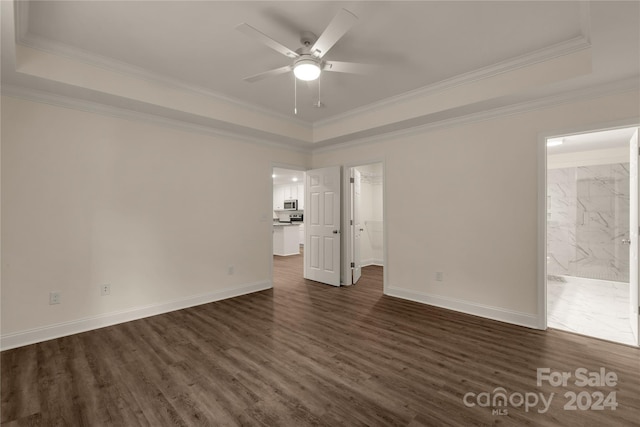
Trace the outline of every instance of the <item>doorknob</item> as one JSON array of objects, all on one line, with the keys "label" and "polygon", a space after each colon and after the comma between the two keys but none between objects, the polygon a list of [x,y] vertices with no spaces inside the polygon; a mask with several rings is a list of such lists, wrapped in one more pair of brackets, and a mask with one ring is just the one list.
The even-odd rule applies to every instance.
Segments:
[{"label": "doorknob", "polygon": [[629,239],[622,239],[622,244],[626,244],[629,245],[631,244],[631,240]]},{"label": "doorknob", "polygon": [[333,234],[339,234],[340,232],[340,230],[333,230]]}]

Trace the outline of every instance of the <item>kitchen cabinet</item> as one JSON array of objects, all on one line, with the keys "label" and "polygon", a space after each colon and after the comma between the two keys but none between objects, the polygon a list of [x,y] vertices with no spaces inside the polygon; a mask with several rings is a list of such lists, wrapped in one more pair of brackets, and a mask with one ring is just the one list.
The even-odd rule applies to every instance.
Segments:
[{"label": "kitchen cabinet", "polygon": [[273,224],[273,255],[285,256],[300,254],[299,231],[299,226],[296,224]]},{"label": "kitchen cabinet", "polygon": [[273,193],[274,191],[273,200],[273,209],[276,210],[282,210],[283,208],[283,203],[285,199],[284,192],[284,186],[280,185],[276,185],[278,186],[274,186]]},{"label": "kitchen cabinet", "polygon": [[297,184],[290,184],[284,186],[284,194],[285,200],[298,199],[298,188]]},{"label": "kitchen cabinet", "polygon": [[293,184],[275,185],[273,188],[273,206],[274,210],[282,210],[284,200],[298,200],[298,210],[304,210],[304,184],[300,183],[291,183]]}]

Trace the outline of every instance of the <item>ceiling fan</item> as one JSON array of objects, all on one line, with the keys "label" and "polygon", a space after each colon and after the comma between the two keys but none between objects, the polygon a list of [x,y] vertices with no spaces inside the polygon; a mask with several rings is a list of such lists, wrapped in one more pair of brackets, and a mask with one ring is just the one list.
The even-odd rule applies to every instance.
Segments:
[{"label": "ceiling fan", "polygon": [[352,13],[345,9],[341,9],[332,20],[319,38],[310,32],[303,32],[300,40],[303,46],[294,51],[281,44],[250,25],[243,23],[237,26],[237,30],[259,41],[269,47],[293,60],[290,65],[274,69],[244,78],[248,82],[253,82],[292,71],[297,79],[307,81],[316,80],[323,71],[363,74],[369,72],[372,67],[368,64],[334,61],[327,61],[323,59],[326,54],[347,31],[354,25],[358,18]]}]

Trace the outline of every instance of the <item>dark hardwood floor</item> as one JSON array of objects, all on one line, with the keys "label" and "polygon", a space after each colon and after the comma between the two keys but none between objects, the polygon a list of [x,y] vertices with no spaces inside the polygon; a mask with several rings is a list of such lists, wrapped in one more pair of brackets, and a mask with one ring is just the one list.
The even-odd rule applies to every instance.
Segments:
[{"label": "dark hardwood floor", "polygon": [[[544,332],[478,318],[382,295],[382,268],[366,267],[357,286],[336,288],[303,280],[301,257],[274,257],[275,289],[1,352],[1,420],[3,425],[118,426],[214,425],[319,426],[563,425],[638,426],[640,421],[640,349],[551,330]],[[598,372],[601,367],[618,375],[616,386],[579,387],[573,375],[566,386],[536,385],[536,368],[573,372],[579,368]],[[566,393],[583,393],[579,405],[616,391],[617,410],[565,410]],[[483,403],[500,386],[511,400],[505,407],[465,406],[463,399],[467,392],[467,403]],[[519,396],[533,400],[534,392],[548,399],[554,393],[549,410],[541,414],[543,403],[525,410]]]}]

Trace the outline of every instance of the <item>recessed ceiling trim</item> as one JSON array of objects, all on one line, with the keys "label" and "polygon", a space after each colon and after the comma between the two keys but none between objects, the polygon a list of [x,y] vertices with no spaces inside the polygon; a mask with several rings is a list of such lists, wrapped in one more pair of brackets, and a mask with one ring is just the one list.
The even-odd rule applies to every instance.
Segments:
[{"label": "recessed ceiling trim", "polygon": [[303,141],[282,142],[283,138],[278,135],[271,136],[267,134],[263,137],[253,137],[240,132],[227,131],[211,126],[201,125],[160,115],[143,112],[80,99],[34,89],[5,84],[2,88],[2,95],[18,99],[34,102],[117,118],[151,123],[180,130],[226,138],[248,143],[306,153],[310,153],[311,149],[306,145],[301,145]]},{"label": "recessed ceiling trim", "polygon": [[25,37],[28,32],[29,26],[29,9],[30,1],[9,1],[8,3],[14,6],[15,14],[15,36],[17,41],[18,41]]},{"label": "recessed ceiling trim", "polygon": [[143,80],[129,74],[116,72],[105,68],[87,64],[80,61],[22,45],[16,45],[17,73],[73,87],[100,95],[113,96],[155,106],[191,115],[250,129],[254,131],[281,135],[285,138],[303,141],[310,143],[312,138],[312,130],[307,123],[298,124],[282,118],[266,116],[260,112],[251,110],[195,92],[177,89],[158,82]]},{"label": "recessed ceiling trim", "polygon": [[[550,108],[567,103],[585,101],[606,96],[611,96],[625,92],[640,91],[640,81],[636,77],[624,80],[547,97],[539,99],[487,110],[416,126],[409,128],[388,131],[384,133],[358,138],[356,134],[344,140],[340,139],[333,141],[325,141],[321,146],[315,145],[312,150],[313,154],[344,149],[356,146],[387,141],[435,130],[442,129],[513,115],[520,114],[545,108]],[[632,121],[625,120],[626,126]]]},{"label": "recessed ceiling trim", "polygon": [[572,39],[504,61],[441,81],[434,84],[385,99],[381,101],[353,109],[345,113],[328,118],[314,123],[314,128],[326,126],[366,113],[382,110],[389,107],[418,98],[428,96],[466,84],[474,83],[494,76],[578,52],[588,49],[592,46],[584,36],[579,36]]},{"label": "recessed ceiling trim", "polygon": [[[431,94],[407,99],[402,102],[397,102],[385,108],[363,112],[358,115],[324,126],[314,126],[313,135],[315,145],[324,141],[339,139],[353,134],[364,133],[373,134],[375,128],[397,128],[401,126],[413,125],[417,122],[423,122],[431,117],[445,114],[461,108],[526,91],[538,87],[586,75],[592,71],[592,48],[587,48],[554,57],[546,61],[536,61],[527,66],[518,67],[504,72],[491,75],[483,79],[453,86]],[[448,116],[454,117],[455,113]]]},{"label": "recessed ceiling trim", "polygon": [[142,80],[179,89],[186,92],[209,97],[218,102],[224,102],[269,117],[290,122],[298,126],[302,126],[311,129],[311,124],[292,116],[284,114],[220,94],[198,86],[190,84],[125,63],[109,58],[98,55],[73,47],[30,34],[18,40],[19,45],[42,51],[54,55],[63,57],[81,62],[87,65],[98,67],[108,71],[115,72],[138,78]]},{"label": "recessed ceiling trim", "polygon": [[2,84],[2,95],[14,98],[119,118],[149,122],[181,130],[233,139],[254,144],[270,146],[305,153],[320,153],[389,140],[444,128],[511,115],[578,101],[613,95],[620,93],[640,90],[640,82],[635,77],[625,80],[549,97],[471,114],[451,119],[443,120],[414,127],[387,132],[362,138],[354,135],[345,141],[328,142],[316,147],[303,146],[295,143],[285,143],[280,139],[256,138],[240,133],[225,131],[212,127],[195,124],[162,116],[89,101],[34,89]]},{"label": "recessed ceiling trim", "polygon": [[[22,45],[46,51],[55,54],[79,60],[88,64],[119,72],[136,76],[148,81],[158,82],[236,105],[243,108],[283,120],[287,120],[300,126],[321,127],[340,120],[375,109],[381,109],[392,104],[416,97],[424,96],[466,83],[485,78],[520,67],[530,65],[536,61],[549,60],[555,54],[562,54],[561,50],[565,47],[576,43],[589,44],[590,26],[590,12],[589,1],[580,1],[580,29],[583,36],[534,52],[458,76],[368,105],[316,122],[312,125],[300,119],[293,115],[278,113],[270,109],[251,104],[216,92],[138,67],[63,44],[40,38],[28,32],[28,1],[16,1],[16,22],[17,42]],[[571,53],[567,50],[564,54]]]},{"label": "recessed ceiling trim", "polygon": [[587,42],[591,43],[591,10],[590,1],[584,0],[580,2],[580,22],[581,32],[583,36]]},{"label": "recessed ceiling trim", "polygon": [[52,54],[79,61],[89,65],[99,67],[106,70],[133,76],[149,82],[158,83],[200,95],[208,96],[218,101],[224,102],[271,117],[290,122],[311,129],[311,124],[294,116],[284,114],[211,91],[206,88],[191,84],[139,67],[77,48],[32,34],[28,32],[28,1],[16,1],[16,25],[17,44]]}]

